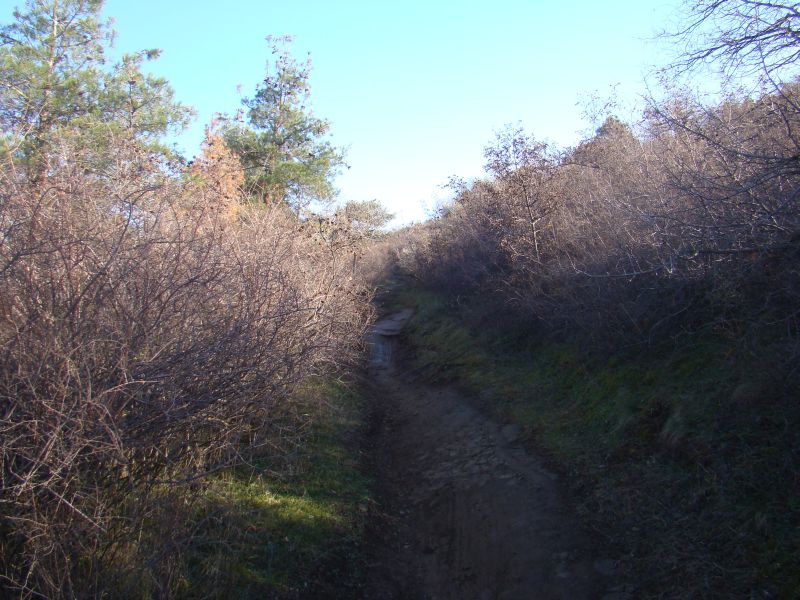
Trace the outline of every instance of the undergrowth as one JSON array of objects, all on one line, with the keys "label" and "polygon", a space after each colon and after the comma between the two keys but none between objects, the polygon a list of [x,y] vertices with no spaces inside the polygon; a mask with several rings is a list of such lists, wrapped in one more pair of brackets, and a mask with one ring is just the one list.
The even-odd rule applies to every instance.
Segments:
[{"label": "undergrowth", "polygon": [[512,322],[503,323],[484,308],[449,302],[442,296],[413,287],[395,287],[385,295],[386,306],[416,306],[417,314],[406,333],[412,351],[411,366],[430,381],[458,385],[499,420],[520,425],[527,443],[548,457],[574,488],[578,511],[620,551],[620,570],[631,573],[639,583],[639,596],[655,598],[800,598],[800,488],[798,470],[800,410],[795,397],[770,376],[768,359],[736,354],[731,341],[715,331],[702,333],[683,343],[611,355],[595,353],[575,342],[548,339]]}]

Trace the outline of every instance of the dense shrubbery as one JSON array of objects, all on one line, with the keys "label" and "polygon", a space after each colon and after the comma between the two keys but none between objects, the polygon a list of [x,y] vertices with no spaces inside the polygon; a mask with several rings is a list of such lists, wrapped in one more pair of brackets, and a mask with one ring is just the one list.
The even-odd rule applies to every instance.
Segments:
[{"label": "dense shrubbery", "polygon": [[[136,556],[141,538],[156,535],[169,520],[171,497],[188,503],[196,479],[276,446],[292,431],[275,430],[297,384],[327,368],[345,366],[354,356],[366,314],[364,293],[353,275],[349,252],[305,233],[305,227],[282,207],[230,210],[233,199],[222,196],[200,175],[185,181],[165,173],[159,159],[133,143],[119,142],[101,173],[86,166],[92,155],[64,142],[44,184],[32,183],[7,166],[2,171],[0,327],[0,386],[2,457],[2,570],[7,587],[53,595],[100,594],[125,568],[141,569],[148,578],[167,578],[167,556]],[[166,590],[171,582],[160,580],[153,584]],[[174,558],[175,546],[163,549]],[[187,524],[170,523],[171,530]]]},{"label": "dense shrubbery", "polygon": [[486,151],[488,179],[457,186],[454,200],[434,220],[415,233],[417,249],[397,257],[421,279],[456,293],[488,294],[506,310],[536,322],[541,329],[589,338],[596,346],[615,347],[647,343],[710,327],[759,351],[754,342],[773,347],[787,372],[792,374],[800,346],[798,254],[800,250],[800,134],[800,84],[796,78],[797,16],[795,4],[744,0],[699,0],[687,4],[686,28],[676,34],[685,53],[665,72],[673,77],[671,87],[683,91],[682,78],[711,63],[730,76],[760,74],[760,87],[749,93],[733,92],[712,102],[702,102],[686,91],[670,92],[665,100],[653,101],[635,126],[609,116],[595,134],[574,148],[558,151],[519,130],[506,129]]},{"label": "dense shrubbery", "polygon": [[800,493],[797,393],[800,346],[800,169],[800,90],[794,81],[752,96],[735,96],[707,106],[685,97],[653,105],[636,128],[609,117],[593,136],[569,151],[556,152],[519,131],[503,132],[486,153],[489,178],[456,188],[455,197],[433,221],[395,234],[392,260],[400,271],[411,275],[435,295],[407,294],[403,302],[421,305],[418,324],[412,331],[417,370],[464,387],[501,420],[516,423],[568,473],[582,511],[621,551],[620,571],[638,580],[635,598],[798,597],[797,540],[786,532],[796,530],[800,515],[793,499]]},{"label": "dense shrubbery", "polygon": [[[190,110],[175,101],[167,81],[140,72],[144,60],[157,57],[157,50],[127,56],[109,70],[103,54],[112,34],[99,20],[101,0],[33,1],[14,14],[15,23],[1,28],[0,115],[0,388],[0,595],[14,597],[172,597],[185,583],[187,549],[207,523],[190,518],[211,474],[273,453],[295,438],[304,423],[296,396],[297,387],[355,364],[368,315],[368,294],[354,265],[359,236],[341,219],[319,227],[290,210],[287,197],[252,198],[240,157],[211,128],[201,157],[186,169],[158,140],[186,123]],[[279,75],[293,66],[287,50],[277,66]],[[326,182],[333,172],[316,166],[315,177]],[[278,159],[263,168],[269,172],[285,167]],[[297,177],[304,166],[291,162]]]},{"label": "dense shrubbery", "polygon": [[755,98],[731,98],[710,108],[684,98],[652,107],[638,132],[610,116],[594,136],[569,151],[557,153],[519,131],[505,131],[486,152],[489,179],[458,188],[456,198],[419,235],[413,261],[403,258],[419,278],[457,293],[489,293],[509,311],[534,318],[546,331],[584,335],[600,346],[641,344],[710,326],[745,340],[756,329],[762,341],[779,342],[787,368],[797,354],[798,324],[796,310],[800,296],[797,266],[800,230],[798,148],[796,135],[800,127],[797,85],[789,84]]}]

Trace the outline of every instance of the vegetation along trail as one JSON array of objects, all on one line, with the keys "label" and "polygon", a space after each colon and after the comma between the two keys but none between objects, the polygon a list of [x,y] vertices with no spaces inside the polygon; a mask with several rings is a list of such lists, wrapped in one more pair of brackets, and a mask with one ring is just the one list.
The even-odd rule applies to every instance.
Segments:
[{"label": "vegetation along trail", "polygon": [[397,335],[413,313],[409,308],[376,324],[372,334],[371,378],[375,405],[373,441],[384,502],[390,522],[384,530],[393,533],[379,541],[367,596],[378,598],[542,598],[627,598],[626,587],[615,580],[614,561],[600,553],[592,537],[582,530],[569,509],[557,477],[518,444],[516,426],[500,426],[481,414],[453,389],[427,386],[405,372],[396,357]]}]

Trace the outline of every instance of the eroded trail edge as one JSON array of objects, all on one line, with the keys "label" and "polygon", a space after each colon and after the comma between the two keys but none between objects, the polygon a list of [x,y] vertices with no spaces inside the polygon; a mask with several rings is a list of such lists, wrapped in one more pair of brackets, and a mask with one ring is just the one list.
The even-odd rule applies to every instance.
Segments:
[{"label": "eroded trail edge", "polygon": [[428,386],[405,373],[396,358],[397,337],[414,313],[409,308],[376,323],[371,335],[372,354],[371,381],[375,415],[372,439],[386,518],[376,537],[380,537],[369,578],[368,598],[580,599],[584,598],[627,599],[624,587],[614,584],[614,561],[599,554],[596,543],[580,526],[568,508],[557,476],[516,443],[518,432],[514,425],[498,425],[475,409],[454,389]]}]

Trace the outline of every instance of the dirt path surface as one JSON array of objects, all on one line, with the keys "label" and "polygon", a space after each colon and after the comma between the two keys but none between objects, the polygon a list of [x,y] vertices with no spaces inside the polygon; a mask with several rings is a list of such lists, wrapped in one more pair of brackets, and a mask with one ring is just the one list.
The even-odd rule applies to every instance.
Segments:
[{"label": "dirt path surface", "polygon": [[427,386],[404,374],[395,359],[396,337],[413,313],[409,309],[378,323],[372,333],[373,357],[371,372],[375,410],[372,439],[384,510],[387,515],[380,531],[375,532],[376,548],[366,593],[367,598],[440,599],[584,599],[623,600],[629,597],[621,587],[614,587],[614,561],[597,554],[595,543],[582,531],[566,506],[557,477],[516,443],[518,432],[514,426],[499,426],[470,406],[455,390]]}]

